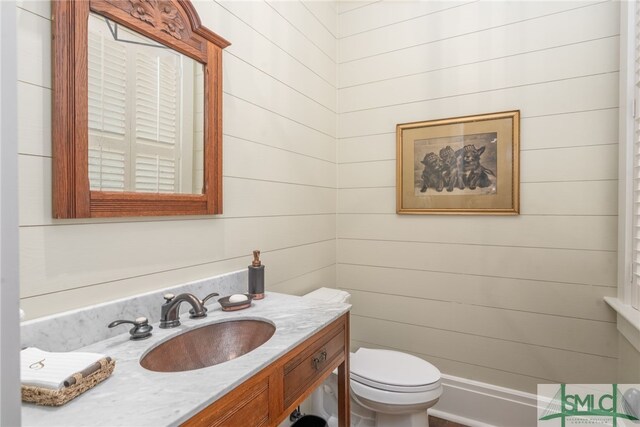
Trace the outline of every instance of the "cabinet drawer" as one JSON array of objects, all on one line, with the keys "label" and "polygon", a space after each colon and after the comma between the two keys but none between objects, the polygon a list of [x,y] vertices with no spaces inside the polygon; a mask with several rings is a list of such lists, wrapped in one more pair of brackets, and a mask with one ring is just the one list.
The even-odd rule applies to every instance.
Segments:
[{"label": "cabinet drawer", "polygon": [[286,408],[307,389],[316,380],[324,374],[327,370],[335,368],[335,360],[345,353],[345,335],[344,326],[341,325],[313,343],[284,366],[284,403]]},{"label": "cabinet drawer", "polygon": [[182,425],[182,427],[193,427],[197,426],[216,427],[228,427],[249,426],[253,427],[266,426],[269,420],[269,396],[268,379],[264,379],[246,390],[244,390],[240,396],[231,395],[226,396],[205,410],[195,416]]}]

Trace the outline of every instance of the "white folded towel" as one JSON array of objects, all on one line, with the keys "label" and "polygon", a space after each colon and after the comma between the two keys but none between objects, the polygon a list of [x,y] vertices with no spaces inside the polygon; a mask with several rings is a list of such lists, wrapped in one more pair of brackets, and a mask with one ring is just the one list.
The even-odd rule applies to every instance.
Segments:
[{"label": "white folded towel", "polygon": [[77,352],[47,352],[34,347],[30,347],[21,351],[21,384],[27,386],[33,386],[56,390],[63,388],[65,381],[77,373],[82,372],[106,357],[105,355],[95,353]]},{"label": "white folded towel", "polygon": [[345,303],[349,303],[350,299],[350,293],[337,289],[322,287],[302,296],[303,298],[314,299],[332,303],[339,302]]}]

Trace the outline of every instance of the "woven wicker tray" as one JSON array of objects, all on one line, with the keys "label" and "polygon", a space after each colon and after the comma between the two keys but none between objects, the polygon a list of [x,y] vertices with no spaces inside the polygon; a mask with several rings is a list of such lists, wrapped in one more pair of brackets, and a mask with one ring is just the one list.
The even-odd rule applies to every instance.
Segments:
[{"label": "woven wicker tray", "polygon": [[103,359],[101,362],[102,368],[85,377],[77,378],[75,384],[58,390],[54,390],[31,386],[22,386],[22,399],[23,401],[45,406],[61,406],[108,378],[112,373],[115,367],[115,361]]}]

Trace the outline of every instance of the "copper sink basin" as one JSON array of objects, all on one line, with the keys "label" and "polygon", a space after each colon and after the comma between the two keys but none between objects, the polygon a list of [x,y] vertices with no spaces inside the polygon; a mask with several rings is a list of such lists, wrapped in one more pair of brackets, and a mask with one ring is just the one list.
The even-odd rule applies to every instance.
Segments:
[{"label": "copper sink basin", "polygon": [[212,324],[185,332],[162,343],[143,356],[140,362],[141,366],[149,370],[159,372],[178,372],[199,369],[219,364],[239,357],[250,352],[263,344],[271,338],[275,331],[275,327],[270,323],[258,320],[235,320]]}]

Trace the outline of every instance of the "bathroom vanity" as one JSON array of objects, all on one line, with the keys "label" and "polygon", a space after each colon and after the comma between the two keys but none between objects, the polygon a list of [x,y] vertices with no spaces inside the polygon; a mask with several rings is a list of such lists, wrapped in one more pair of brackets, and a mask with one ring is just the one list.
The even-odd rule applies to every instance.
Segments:
[{"label": "bathroom vanity", "polygon": [[[203,319],[192,319],[183,311],[180,326],[170,329],[156,328],[161,293],[140,296],[136,299],[101,305],[48,318],[39,319],[23,324],[23,344],[36,346],[51,351],[65,351],[74,350],[103,353],[116,359],[116,367],[112,377],[61,407],[55,408],[23,404],[22,419],[24,425],[33,426],[250,426],[277,426],[337,368],[340,385],[339,394],[340,426],[349,426],[349,304],[327,303],[294,296],[268,292],[264,300],[254,301],[250,309],[224,313],[217,302],[208,303],[208,316]],[[159,372],[141,367],[141,360],[169,340],[195,330],[206,329],[212,325],[245,320],[267,322],[276,329],[266,342],[248,353],[228,361],[207,367],[179,372]],[[106,328],[106,318],[120,317],[125,310],[135,309],[139,314],[148,315],[142,309],[150,306],[149,301],[159,303],[147,310],[154,328],[152,337],[141,341],[131,341],[125,328],[116,331]],[[210,283],[199,283],[171,291],[178,293],[187,291],[201,296],[211,289]],[[90,338],[85,325],[97,325],[96,333],[111,334],[87,343]],[[79,335],[83,346],[68,344],[74,339],[74,332]],[[219,344],[225,346],[225,337],[218,336]],[[238,282],[247,283],[245,275],[239,277]]]},{"label": "bathroom vanity", "polygon": [[249,379],[222,398],[209,406],[185,422],[182,426],[257,426],[276,426],[282,421],[307,397],[319,386],[334,369],[338,368],[340,425],[349,426],[348,354],[349,332],[349,317],[346,313]]}]

